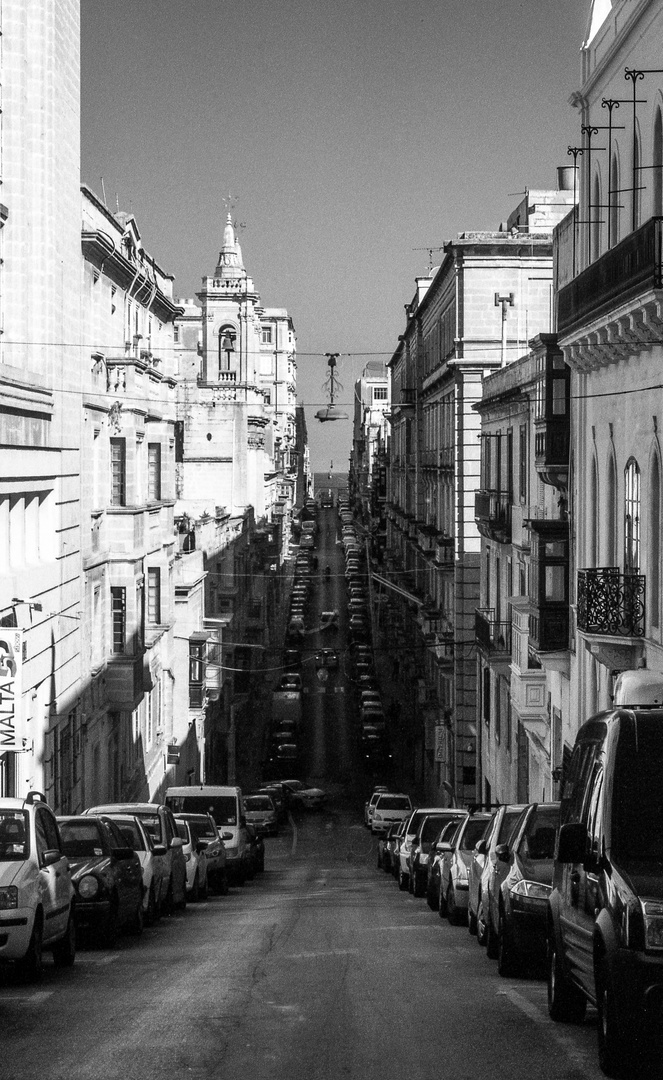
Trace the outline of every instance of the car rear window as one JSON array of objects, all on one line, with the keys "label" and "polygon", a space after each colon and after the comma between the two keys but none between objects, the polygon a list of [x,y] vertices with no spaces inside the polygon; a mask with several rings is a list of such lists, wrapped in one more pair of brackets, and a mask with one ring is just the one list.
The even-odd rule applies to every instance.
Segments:
[{"label": "car rear window", "polygon": [[141,831],[136,821],[126,818],[113,818],[114,821],[121,833],[125,841],[126,846],[130,847],[135,851],[141,851],[145,850],[145,845]]},{"label": "car rear window", "polygon": [[27,815],[22,810],[0,810],[0,861],[21,861],[27,858],[29,849],[29,825]]},{"label": "car rear window", "polygon": [[511,837],[515,825],[523,812],[523,808],[521,807],[515,810],[509,810],[505,811],[499,831],[499,834],[496,841],[497,844],[508,843]]},{"label": "car rear window", "polygon": [[273,809],[273,805],[269,796],[247,796],[244,800],[246,811],[270,811]]},{"label": "car rear window", "polygon": [[175,812],[180,813],[205,814],[210,813],[218,825],[237,825],[237,801],[234,796],[210,795],[202,795],[168,796],[168,803]]},{"label": "car rear window", "polygon": [[469,818],[460,843],[461,850],[473,850],[479,840],[483,837],[489,822],[487,819],[473,819]]},{"label": "car rear window", "polygon": [[615,760],[612,803],[611,855],[626,869],[635,870],[640,866],[650,871],[654,864],[659,868],[663,865],[663,786],[661,782],[661,762],[663,758],[663,725],[658,717],[638,715],[632,722],[622,724]]},{"label": "car rear window", "polygon": [[404,796],[382,796],[378,801],[376,809],[385,810],[409,811],[411,808],[411,803],[409,798]]},{"label": "car rear window", "polygon": [[428,816],[424,824],[421,833],[421,838],[422,842],[430,842],[438,835],[445,821],[445,818],[436,816]]},{"label": "car rear window", "polygon": [[559,820],[559,807],[539,808],[530,816],[521,846],[521,852],[533,860],[551,860],[554,856],[555,837]]},{"label": "car rear window", "polygon": [[60,821],[59,825],[61,836],[63,854],[71,858],[91,858],[100,856],[104,854],[104,840],[97,823],[93,821],[86,822],[78,821]]}]

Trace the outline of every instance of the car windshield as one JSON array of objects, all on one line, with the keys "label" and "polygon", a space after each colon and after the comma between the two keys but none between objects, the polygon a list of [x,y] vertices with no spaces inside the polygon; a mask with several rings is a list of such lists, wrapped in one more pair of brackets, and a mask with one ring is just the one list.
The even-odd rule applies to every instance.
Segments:
[{"label": "car windshield", "polygon": [[249,796],[245,798],[245,808],[247,812],[256,811],[271,811],[273,808],[271,800],[268,796]]},{"label": "car windshield", "polygon": [[496,840],[496,844],[508,843],[511,837],[515,825],[523,812],[523,808],[510,810],[506,810],[501,823],[499,831],[499,835]]},{"label": "car windshield", "polygon": [[205,814],[210,813],[218,825],[237,825],[237,802],[234,795],[211,795],[199,794],[185,796],[174,796],[168,795],[168,805],[177,813]]},{"label": "car windshield", "polygon": [[158,816],[150,814],[139,814],[141,821],[146,831],[156,843],[160,843],[161,837],[161,826]]},{"label": "car windshield", "polygon": [[203,841],[211,841],[217,839],[217,833],[214,828],[212,823],[208,818],[204,821],[190,821],[189,825],[192,836],[195,842]]},{"label": "car windshield", "polygon": [[555,837],[559,820],[559,806],[552,807],[539,807],[530,817],[520,845],[520,851],[522,855],[533,860],[552,860],[554,856]]},{"label": "car windshield", "polygon": [[429,816],[426,819],[421,830],[421,841],[425,843],[430,842],[439,834],[444,819],[436,816]]},{"label": "car windshield", "polygon": [[472,851],[485,832],[488,823],[486,819],[475,819],[469,818],[460,843],[461,850]]},{"label": "car windshield", "polygon": [[92,821],[60,821],[59,825],[62,841],[62,850],[64,855],[71,858],[92,858],[104,855],[104,841],[100,830],[96,822]]},{"label": "car windshield", "polygon": [[412,808],[409,798],[405,796],[382,796],[379,800],[377,806],[381,810],[389,810],[408,811]]},{"label": "car windshield", "polygon": [[657,717],[638,715],[634,722],[622,725],[615,761],[611,839],[611,854],[624,868],[635,872],[642,867],[642,872],[651,872],[655,866],[658,874],[663,860],[663,787],[660,781],[660,764],[663,757],[663,726]]},{"label": "car windshield", "polygon": [[141,851],[145,850],[145,845],[142,833],[136,821],[126,818],[112,818],[120,830],[125,840],[127,846],[132,848],[135,851]]},{"label": "car windshield", "polygon": [[176,822],[177,834],[185,843],[189,843],[189,837],[186,824],[184,821],[178,820]]},{"label": "car windshield", "polygon": [[20,810],[0,810],[0,861],[21,861],[27,858],[29,843],[28,839],[29,835],[28,819],[26,813]]}]

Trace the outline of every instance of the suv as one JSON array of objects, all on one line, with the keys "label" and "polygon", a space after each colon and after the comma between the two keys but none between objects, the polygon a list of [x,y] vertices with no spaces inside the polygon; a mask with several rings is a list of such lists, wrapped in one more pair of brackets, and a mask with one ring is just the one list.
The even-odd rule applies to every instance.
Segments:
[{"label": "suv", "polygon": [[51,949],[56,966],[70,966],[74,964],[76,948],[74,913],[74,893],[67,859],[62,850],[60,834],[55,817],[41,793],[33,791],[24,798],[0,798],[0,962],[13,961],[26,981],[38,980],[42,967],[42,949]]},{"label": "suv", "polygon": [[663,760],[663,684],[646,671],[623,672],[615,684],[615,708],[592,717],[580,728],[562,790],[560,822],[548,911],[548,1011],[554,1020],[581,1021],[588,1001],[598,1007],[598,1050],[600,1066],[607,1075],[619,1075],[640,1047],[648,1047],[660,1062],[663,985],[663,792],[660,767]]}]

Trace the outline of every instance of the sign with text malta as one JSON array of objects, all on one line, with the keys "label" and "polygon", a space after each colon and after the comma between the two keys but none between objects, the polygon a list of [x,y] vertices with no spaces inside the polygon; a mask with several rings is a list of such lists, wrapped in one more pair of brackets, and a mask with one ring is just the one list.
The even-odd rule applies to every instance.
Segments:
[{"label": "sign with text malta", "polygon": [[12,628],[0,627],[0,754],[9,751],[23,751],[23,733],[21,721],[21,682],[22,660],[22,631]]}]

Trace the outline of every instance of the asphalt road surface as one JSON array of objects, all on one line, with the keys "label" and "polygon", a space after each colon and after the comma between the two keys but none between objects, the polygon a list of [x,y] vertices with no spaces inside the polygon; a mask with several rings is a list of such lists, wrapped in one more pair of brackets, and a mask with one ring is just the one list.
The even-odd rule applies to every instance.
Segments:
[{"label": "asphalt road surface", "polygon": [[[320,610],[339,609],[340,630],[307,634],[303,667],[305,691],[302,773],[331,792],[325,811],[293,816],[277,838],[266,840],[266,871],[252,882],[160,921],[139,939],[121,938],[115,950],[82,949],[72,970],[56,970],[48,956],[39,986],[25,987],[0,974],[0,1080],[344,1080],[581,1080],[597,1080],[595,1014],[579,1027],[556,1025],[547,1018],[544,982],[537,978],[504,980],[465,928],[451,928],[421,901],[399,891],[393,878],[376,869],[376,842],[363,827],[363,803],[373,779],[360,771],[351,669],[345,654],[345,588],[343,552],[336,544],[336,511],[320,514],[319,573],[307,613],[307,626],[316,627]],[[340,671],[320,680],[313,655],[321,646],[338,647],[342,655]],[[328,581],[322,574],[327,561],[334,571]]]}]

